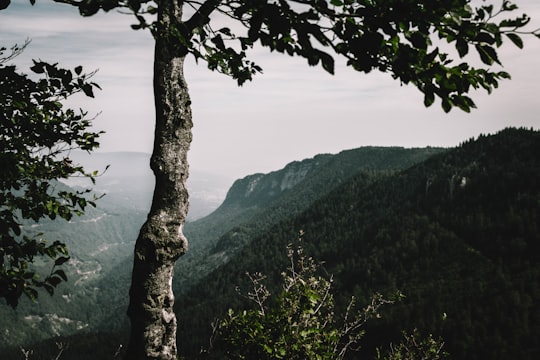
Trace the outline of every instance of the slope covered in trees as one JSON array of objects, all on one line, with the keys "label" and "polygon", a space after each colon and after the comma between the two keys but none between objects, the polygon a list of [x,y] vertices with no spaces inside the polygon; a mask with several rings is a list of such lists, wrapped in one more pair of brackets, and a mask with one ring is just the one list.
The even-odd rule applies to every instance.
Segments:
[{"label": "slope covered in trees", "polygon": [[[54,336],[66,336],[74,333],[83,334],[106,330],[107,343],[111,348],[104,347],[102,354],[114,354],[123,338],[109,335],[111,331],[123,331],[127,325],[126,309],[131,267],[131,247],[145,215],[144,204],[148,204],[149,180],[141,173],[140,159],[143,154],[110,154],[105,158],[92,159],[92,167],[101,169],[111,162],[111,167],[97,182],[97,190],[107,192],[97,209],[91,209],[84,218],[72,223],[43,224],[38,230],[67,240],[74,260],[68,264],[68,283],[61,287],[60,297],[42,297],[37,305],[25,301],[17,313],[0,306],[0,315],[5,321],[0,329],[6,336],[0,339],[0,346],[15,345],[14,358],[21,356],[17,345],[36,348],[31,342]],[[301,161],[295,161],[284,168],[268,174],[253,174],[235,182],[221,207],[209,216],[186,224],[186,233],[191,241],[190,250],[176,266],[175,289],[186,290],[211,271],[230,259],[253,238],[265,233],[276,223],[298,215],[319,198],[354,176],[357,172],[384,173],[406,168],[444,150],[437,148],[364,147],[335,154],[325,154]],[[53,355],[57,350],[55,342],[59,341],[71,344],[61,357],[66,360],[72,350],[75,359],[82,359],[77,344],[87,344],[86,335],[68,339],[56,338],[40,352]],[[195,172],[192,185],[202,187],[199,183],[200,176]],[[90,335],[87,343],[99,341],[101,335]],[[118,170],[117,159],[121,155],[122,166]],[[93,349],[87,352],[91,358],[97,355]]]},{"label": "slope covered in trees", "polygon": [[391,172],[404,169],[442,151],[442,148],[417,148],[407,149],[399,147],[364,147],[345,151],[334,155],[328,154],[318,155],[313,158],[292,162],[282,169],[266,174],[255,174],[236,181],[231,187],[223,204],[214,212],[206,218],[186,225],[186,233],[191,241],[190,252],[178,263],[175,278],[175,288],[179,291],[185,292],[204,275],[211,270],[227,261],[254,238],[271,230],[274,224],[298,215],[321,197],[332,191],[355,175],[359,170],[374,173]]},{"label": "slope covered in trees", "polygon": [[[175,267],[174,288],[178,295],[183,294],[214,269],[227,262],[252,239],[269,231],[274,225],[284,220],[298,215],[319,198],[331,191],[360,171],[387,172],[405,168],[417,163],[443,150],[439,148],[423,148],[413,149],[377,147],[365,147],[346,151],[333,155],[329,154],[319,155],[313,158],[291,163],[283,169],[267,174],[255,174],[236,181],[230,189],[224,202],[218,209],[205,218],[186,224],[185,232],[190,242],[190,250]],[[107,293],[108,315],[103,315],[102,323],[97,328],[122,330],[130,273],[130,259],[125,259],[117,264],[96,286],[104,290],[110,283],[118,284]]]},{"label": "slope covered in trees", "polygon": [[189,293],[179,298],[177,304],[184,353],[191,358],[197,354],[201,346],[206,346],[212,320],[223,315],[228,307],[246,306],[233,289],[246,285],[245,271],[260,271],[269,275],[269,281],[277,283],[280,269],[286,268],[285,245],[296,237],[296,232],[301,229],[306,233],[304,247],[309,254],[324,262],[325,271],[334,275],[337,301],[342,303],[353,294],[364,302],[376,291],[388,294],[400,289],[406,296],[403,301],[391,307],[382,319],[368,328],[363,350],[368,353],[378,346],[397,340],[402,329],[418,328],[421,332],[442,335],[446,343],[446,349],[457,359],[511,358],[530,359],[539,357],[540,319],[539,209],[540,205],[540,132],[521,129],[507,129],[494,136],[482,136],[401,172],[385,175],[362,172],[319,200],[300,215],[275,225],[265,234],[255,238],[229,262],[206,277]]},{"label": "slope covered in trees", "polygon": [[[188,358],[196,358],[201,347],[207,347],[213,320],[224,316],[228,307],[243,308],[248,305],[235,291],[235,287],[250,288],[245,271],[267,273],[270,291],[274,293],[281,278],[279,272],[287,267],[286,245],[296,238],[300,228],[305,232],[303,247],[309,255],[323,262],[324,273],[333,275],[337,310],[341,312],[352,294],[363,304],[377,291],[387,295],[399,290],[407,296],[400,302],[386,308],[383,318],[369,324],[362,345],[363,354],[372,354],[374,348],[399,340],[401,330],[419,329],[422,334],[432,333],[444,337],[446,351],[458,359],[535,359],[539,356],[540,314],[539,214],[540,202],[540,132],[522,129],[507,129],[497,134],[467,141],[457,148],[435,154],[424,161],[391,171],[366,167],[350,172],[331,190],[317,192],[317,186],[331,181],[320,173],[312,173],[294,187],[274,198],[265,188],[285,178],[286,169],[259,179],[260,191],[252,192],[260,200],[251,202],[244,195],[251,176],[236,183],[222,207],[209,218],[218,226],[220,216],[232,216],[243,220],[218,236],[217,227],[201,254],[209,258],[228,253],[226,260],[188,292],[180,295],[177,300],[181,344],[180,352]],[[97,354],[87,349],[95,349],[98,343],[102,355],[111,357],[126,337],[119,328],[116,334],[90,334],[53,340],[44,346],[42,353],[54,354],[59,340],[70,345],[63,354],[64,359],[81,358],[83,353],[94,359]],[[327,161],[321,169],[328,169],[327,174],[336,174],[345,161],[336,156],[334,161],[343,163],[334,167]],[[108,329],[118,326],[112,318]],[[293,166],[299,174],[301,161]],[[123,308],[115,309],[123,316]],[[296,207],[304,199],[305,205]]]}]

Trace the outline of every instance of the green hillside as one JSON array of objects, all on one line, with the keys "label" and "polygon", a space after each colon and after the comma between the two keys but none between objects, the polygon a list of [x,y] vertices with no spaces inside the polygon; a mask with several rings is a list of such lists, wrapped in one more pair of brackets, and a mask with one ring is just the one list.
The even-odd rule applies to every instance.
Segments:
[{"label": "green hillside", "polygon": [[540,133],[521,129],[507,129],[494,136],[483,136],[396,174],[381,175],[362,172],[310,207],[299,216],[275,225],[270,232],[255,238],[228,263],[203,279],[197,287],[175,302],[180,324],[180,347],[190,359],[207,343],[211,320],[222,315],[228,307],[246,306],[233,289],[246,283],[245,272],[263,271],[276,283],[281,270],[285,268],[285,246],[296,237],[296,232],[301,229],[306,233],[304,247],[309,254],[324,262],[325,271],[334,276],[336,298],[342,303],[353,294],[365,302],[375,290],[387,294],[399,289],[406,295],[405,300],[391,308],[380,321],[370,324],[362,351],[370,353],[375,345],[382,345],[396,339],[401,329],[419,328],[421,332],[442,335],[446,343],[446,348],[456,359],[537,359],[540,355],[540,220]]},{"label": "green hillside", "polygon": [[186,233],[190,242],[190,251],[177,264],[175,276],[175,289],[178,294],[183,293],[210,271],[234,257],[237,251],[241,249],[254,238],[271,230],[275,224],[298,215],[316,201],[347,181],[360,171],[366,171],[372,173],[385,173],[405,169],[444,150],[440,148],[416,148],[408,149],[397,147],[364,147],[356,149],[347,150],[334,155],[327,154],[318,155],[313,158],[290,163],[283,169],[266,174],[255,174],[236,181],[231,187],[223,204],[210,215],[200,220],[186,224]]},{"label": "green hillside", "polygon": [[[189,252],[179,260],[175,268],[174,287],[177,296],[184,294],[210,272],[234,258],[236,253],[253,239],[269,231],[275,224],[298,215],[316,201],[352,177],[359,171],[367,171],[371,173],[386,173],[406,168],[442,151],[440,148],[426,148],[406,149],[398,147],[365,147],[346,151],[334,155],[326,154],[288,164],[285,168],[266,174],[255,174],[236,181],[231,187],[223,204],[211,214],[202,219],[187,223],[184,230],[190,242]],[[127,326],[125,312],[130,281],[132,262],[131,258],[127,258],[118,264],[95,285],[103,290],[110,284],[116,285],[106,293],[107,303],[102,306],[100,323],[95,328],[118,331]]]},{"label": "green hillside", "polygon": [[[379,147],[365,147],[346,151],[334,155],[326,154],[291,163],[283,169],[267,174],[257,174],[248,176],[235,182],[222,205],[210,215],[197,221],[186,224],[185,231],[190,241],[190,252],[179,261],[176,269],[175,288],[180,296],[211,271],[229,260],[252,239],[266,232],[279,222],[298,215],[316,201],[352,177],[359,171],[367,171],[371,173],[386,173],[406,168],[442,151],[438,148],[411,149]],[[105,346],[100,351],[109,354],[117,350],[114,345],[122,342],[121,337],[110,332],[122,333],[128,324],[125,316],[131,268],[131,243],[126,243],[121,254],[116,251],[101,252],[101,256],[107,256],[109,261],[102,267],[98,277],[90,279],[85,284],[89,291],[82,292],[75,302],[68,303],[54,297],[44,300],[49,306],[31,305],[13,314],[7,307],[6,323],[10,332],[4,339],[10,344],[28,344],[30,339],[38,340],[47,336],[58,335],[81,334],[70,337],[66,342],[70,343],[74,359],[82,359],[78,344],[90,344],[100,340],[111,345],[111,349]],[[107,203],[102,206],[109,214],[109,208],[118,203],[114,217],[101,218],[111,220],[117,219],[117,230],[98,226],[106,222],[89,223],[95,228],[73,227],[61,233],[73,239],[75,254],[91,255],[96,244],[92,239],[95,235],[100,239],[109,237],[109,241],[120,238],[134,240],[141,222],[144,218],[143,214],[134,214],[133,222],[127,221],[128,216],[121,216],[124,193],[118,194],[113,193],[102,199]],[[63,338],[56,338],[40,349],[42,354],[54,354],[56,347],[55,343]],[[58,314],[70,313],[70,317],[61,314],[59,319],[53,316],[55,303],[63,309],[58,309]],[[76,241],[82,235],[89,239],[83,243],[84,249]],[[91,358],[98,355],[94,346],[91,352],[83,352]],[[71,357],[68,350],[63,355],[64,360]],[[106,335],[95,334],[95,331],[107,331]],[[64,294],[70,294],[71,288],[67,287]],[[35,325],[26,318],[30,314]],[[70,283],[76,282],[78,278],[70,278]],[[90,214],[91,218],[97,218],[98,214]],[[13,353],[21,355],[17,348]]]},{"label": "green hillside", "polygon": [[[180,353],[190,359],[198,358],[200,348],[208,345],[212,321],[223,316],[229,307],[242,308],[248,306],[235,290],[237,286],[247,289],[246,271],[267,273],[270,291],[279,292],[280,273],[287,265],[286,246],[296,238],[299,230],[304,230],[303,247],[307,253],[322,262],[325,276],[332,274],[338,310],[342,310],[352,294],[365,304],[375,291],[389,295],[399,290],[406,295],[405,300],[386,308],[381,319],[367,325],[367,333],[357,358],[371,358],[374,348],[398,340],[401,330],[419,329],[422,334],[431,333],[444,338],[446,351],[455,359],[540,359],[540,132],[523,129],[507,129],[497,134],[470,140],[453,149],[362,148],[292,163],[283,169],[266,175],[254,174],[234,183],[221,207],[207,217],[185,225],[190,242],[190,254],[179,260],[175,281]],[[37,358],[49,359],[55,353],[58,340],[70,344],[61,359],[111,358],[126,338],[125,308],[131,263],[127,260],[115,264],[94,286],[103,290],[93,306],[84,310],[100,319],[100,333],[80,331],[74,336],[54,339],[41,345],[33,344]],[[2,353],[9,358],[20,358],[20,349]]]}]

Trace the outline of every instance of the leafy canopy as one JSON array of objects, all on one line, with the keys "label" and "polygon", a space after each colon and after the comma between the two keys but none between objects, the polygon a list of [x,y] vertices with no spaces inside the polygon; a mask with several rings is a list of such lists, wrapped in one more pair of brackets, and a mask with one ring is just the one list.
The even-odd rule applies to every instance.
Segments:
[{"label": "leafy canopy", "polygon": [[[169,39],[172,46],[177,46],[180,55],[192,54],[198,61],[205,61],[209,68],[231,76],[241,85],[263,69],[248,59],[247,51],[257,45],[282,53],[305,58],[310,66],[320,65],[329,73],[334,73],[335,57],[344,58],[348,66],[365,73],[375,70],[389,73],[403,84],[413,84],[423,93],[425,106],[431,106],[438,97],[445,112],[457,107],[468,112],[476,106],[468,94],[471,90],[482,88],[489,92],[498,87],[499,80],[511,77],[506,72],[492,70],[491,65],[502,65],[496,50],[508,40],[520,48],[524,47],[521,35],[530,34],[540,38],[540,30],[523,31],[530,19],[526,14],[509,18],[503,16],[518,9],[510,0],[501,0],[498,6],[484,2],[475,8],[472,0],[208,0],[189,0],[181,1],[185,8],[184,19],[178,19],[170,29],[162,29],[154,15],[159,13],[159,6],[167,6],[167,1],[131,0],[54,0],[77,6],[83,16],[93,15],[101,9],[107,11],[118,8],[127,9],[136,16],[137,23],[131,26],[135,29],[150,29],[154,35]],[[474,48],[482,64],[476,67],[463,60],[469,53]],[[218,17],[231,19],[231,27],[216,28],[212,21]],[[440,49],[445,42],[449,43],[455,52]]]},{"label": "leafy canopy", "polygon": [[[25,45],[21,47],[0,48],[0,108],[0,183],[0,298],[4,298],[9,305],[16,307],[23,292],[33,300],[38,296],[37,287],[41,287],[51,294],[59,283],[67,280],[65,272],[58,268],[69,259],[65,244],[59,241],[48,244],[41,238],[41,234],[29,235],[26,230],[32,222],[48,219],[62,218],[68,220],[74,215],[81,215],[87,205],[95,206],[93,199],[87,199],[87,191],[74,191],[61,187],[57,180],[77,176],[89,177],[93,181],[97,173],[86,173],[82,167],[73,163],[69,157],[69,152],[74,149],[90,151],[99,146],[97,140],[100,133],[90,131],[91,122],[82,110],[78,112],[71,109],[65,109],[61,101],[80,91],[91,98],[96,84],[88,80],[91,75],[84,74],[82,67],[78,66],[72,71],[41,61],[35,61],[30,70],[37,75],[30,77],[17,71],[16,66],[6,64],[24,49]],[[30,266],[38,256],[54,260],[51,272],[42,279]]]}]

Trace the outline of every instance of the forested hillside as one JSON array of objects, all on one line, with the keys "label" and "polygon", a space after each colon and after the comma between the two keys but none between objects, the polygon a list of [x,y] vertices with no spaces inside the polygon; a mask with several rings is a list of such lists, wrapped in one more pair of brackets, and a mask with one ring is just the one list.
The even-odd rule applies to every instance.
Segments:
[{"label": "forested hillside", "polygon": [[371,353],[374,347],[396,340],[401,330],[417,327],[421,332],[444,336],[447,351],[456,359],[537,359],[540,355],[540,162],[540,133],[521,129],[507,129],[498,134],[467,141],[457,148],[435,156],[402,172],[384,175],[361,172],[298,216],[275,225],[265,234],[255,238],[228,263],[207,276],[189,293],[177,300],[176,307],[180,323],[180,347],[189,358],[195,357],[201,346],[207,346],[212,319],[223,315],[228,307],[247,306],[234,290],[236,285],[247,286],[246,271],[260,271],[269,275],[270,286],[274,292],[279,275],[286,265],[286,245],[295,239],[300,228],[306,233],[303,246],[310,255],[323,262],[325,271],[334,276],[336,298],[341,305],[353,294],[365,303],[375,291],[388,295],[400,289],[406,297],[403,301],[390,307],[381,320],[369,325],[362,351]]},{"label": "forested hillside", "polygon": [[223,204],[215,211],[205,218],[186,225],[186,233],[190,240],[190,251],[178,262],[175,277],[175,288],[178,293],[183,293],[210,271],[235,256],[236,252],[241,249],[253,239],[262,234],[269,232],[275,224],[298,215],[316,201],[347,181],[360,171],[376,174],[392,172],[405,169],[428,158],[444,150],[440,148],[417,148],[407,149],[399,147],[363,147],[357,149],[347,150],[334,155],[326,154],[318,155],[313,158],[290,163],[283,169],[266,174],[255,174],[236,181],[230,189]]},{"label": "forested hillside", "polygon": [[[17,312],[0,307],[0,315],[5,314],[3,343],[16,345],[12,356],[20,357],[19,345],[37,348],[32,342],[51,336],[66,336],[70,334],[81,334],[69,338],[70,348],[63,355],[63,359],[73,358],[81,360],[87,353],[89,360],[98,357],[95,341],[110,344],[99,347],[100,354],[114,354],[123,336],[110,334],[114,332],[121,334],[127,325],[126,311],[132,264],[132,245],[145,216],[144,203],[148,202],[149,194],[144,192],[149,181],[148,171],[142,172],[147,159],[147,154],[118,154],[123,161],[119,169],[111,167],[103,178],[98,179],[98,189],[109,194],[84,218],[56,228],[46,229],[48,233],[67,238],[73,259],[72,270],[68,275],[70,281],[62,288],[61,297],[42,297],[37,305],[27,301]],[[185,231],[190,241],[190,251],[177,263],[175,281],[176,294],[182,294],[211,271],[229,260],[252,239],[263,234],[275,224],[299,214],[318,199],[352,177],[359,171],[374,173],[386,173],[406,168],[444,150],[439,148],[406,149],[397,147],[363,147],[333,155],[327,154],[289,164],[283,169],[267,174],[255,174],[236,181],[229,191],[223,204],[209,216],[186,224]],[[49,359],[56,351],[57,337],[39,351],[43,359]],[[92,160],[91,166],[102,169],[109,163],[111,157],[103,156]],[[205,192],[197,173],[191,188],[196,191]],[[78,348],[79,344],[93,348],[82,355]],[[77,266],[85,266],[80,274]],[[213,194],[215,189],[205,190]],[[107,334],[95,334],[96,330]]]},{"label": "forested hillside", "polygon": [[[334,155],[326,154],[288,164],[285,168],[266,174],[255,174],[236,181],[230,189],[224,202],[218,209],[205,218],[185,224],[185,233],[190,242],[190,251],[178,261],[175,269],[174,288],[177,296],[185,293],[211,271],[226,263],[253,239],[267,232],[277,223],[298,215],[314,202],[352,177],[359,171],[367,171],[371,173],[384,173],[406,168],[442,151],[440,148],[424,148],[406,149],[398,147],[363,147],[358,149],[348,150]],[[104,288],[112,283],[117,285],[107,293],[109,308],[104,311],[103,320],[97,328],[120,331],[126,324],[125,311],[131,273],[131,257],[121,262],[105,276],[101,280],[97,287]]]},{"label": "forested hillside", "polygon": [[[338,310],[343,310],[352,294],[364,305],[375,291],[388,296],[399,290],[406,295],[401,302],[385,307],[382,318],[368,324],[359,358],[372,357],[375,348],[398,340],[401,330],[419,329],[422,334],[430,333],[444,338],[446,351],[455,359],[535,359],[540,357],[540,158],[540,132],[523,129],[507,129],[497,134],[471,139],[453,149],[362,148],[292,163],[278,172],[251,175],[234,183],[223,204],[212,215],[185,226],[191,242],[190,253],[179,260],[175,281],[177,294],[176,311],[179,318],[179,350],[188,359],[198,358],[201,347],[208,346],[212,321],[225,315],[227,309],[250,306],[235,290],[237,286],[247,290],[250,284],[244,273],[260,271],[268,275],[268,286],[273,293],[279,291],[280,273],[287,267],[286,246],[296,239],[299,229],[305,233],[302,245],[307,253],[323,263],[324,275],[332,275]],[[33,344],[37,359],[48,359],[57,352],[55,341],[69,344],[61,359],[90,359],[111,357],[125,341],[125,308],[130,266],[127,259],[111,269],[95,286],[107,290],[87,312],[100,312],[102,333],[78,332],[77,336],[57,338],[41,345]],[[20,359],[20,350],[14,349],[8,356]]]}]

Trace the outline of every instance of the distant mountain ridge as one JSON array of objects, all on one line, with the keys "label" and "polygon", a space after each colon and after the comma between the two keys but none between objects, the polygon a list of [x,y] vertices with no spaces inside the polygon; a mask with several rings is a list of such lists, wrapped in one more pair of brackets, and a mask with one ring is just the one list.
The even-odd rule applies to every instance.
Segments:
[{"label": "distant mountain ridge", "polygon": [[444,150],[440,148],[363,147],[356,149],[346,150],[334,155],[324,154],[300,161],[295,161],[287,165],[282,169],[265,174],[249,175],[233,183],[223,203],[211,214],[204,218],[186,225],[185,232],[190,242],[190,250],[178,264],[174,281],[176,290],[181,293],[187,290],[212,268],[227,261],[254,237],[272,228],[273,224],[299,214],[315,201],[331,191],[360,171],[367,171],[372,173],[391,172],[406,168]]},{"label": "distant mountain ridge", "polygon": [[[330,180],[339,182],[341,178],[346,178],[358,171],[393,171],[403,169],[430,156],[443,151],[443,149],[434,147],[419,148],[381,147],[368,146],[344,151],[334,155],[328,154],[319,154],[314,157],[300,161],[294,161],[288,164],[282,169],[266,174],[259,173],[250,175],[235,181],[229,190],[222,206],[227,207],[235,205],[243,207],[248,207],[255,205],[265,204],[279,197],[283,192],[292,189],[306,180],[310,177],[323,176],[325,181]],[[324,189],[322,182],[319,186]]]},{"label": "distant mountain ridge", "polygon": [[318,155],[313,158],[300,161],[295,161],[286,165],[285,168],[266,174],[259,173],[250,175],[235,181],[227,193],[227,195],[222,205],[226,207],[233,206],[246,207],[263,205],[277,197],[284,191],[291,189],[300,183],[316,169],[320,166],[323,166],[333,155]]}]

